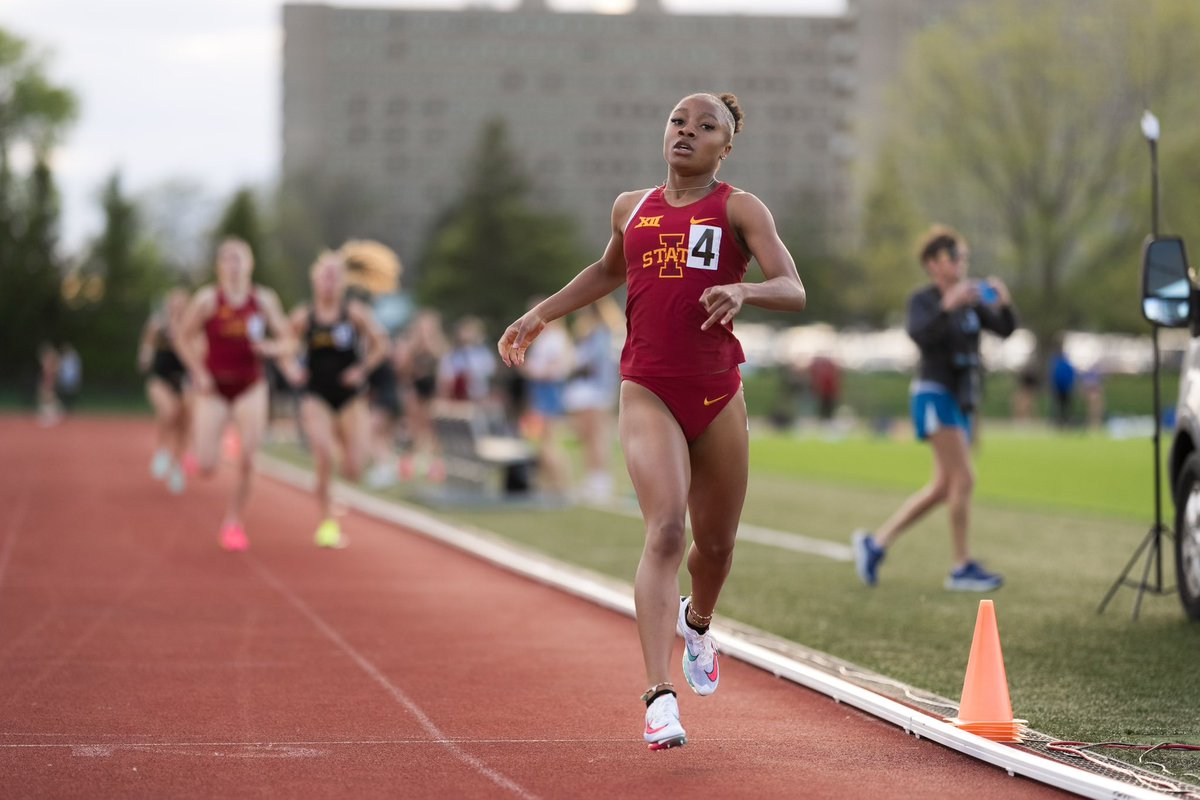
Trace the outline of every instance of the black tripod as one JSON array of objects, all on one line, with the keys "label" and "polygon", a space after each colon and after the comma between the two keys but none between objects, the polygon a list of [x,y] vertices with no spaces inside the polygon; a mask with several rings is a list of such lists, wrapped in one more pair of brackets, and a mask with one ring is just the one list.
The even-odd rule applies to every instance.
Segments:
[{"label": "black tripod", "polygon": [[[1170,542],[1174,535],[1172,530],[1162,524],[1160,440],[1161,436],[1160,357],[1157,323],[1152,323],[1153,373],[1153,436],[1155,521],[1101,602],[1097,613],[1102,613],[1120,586],[1127,586],[1138,590],[1131,619],[1137,620],[1143,596],[1147,592],[1157,595],[1172,593],[1174,587],[1164,587],[1162,562],[1163,536]],[[1152,236],[1157,238],[1159,226],[1159,187],[1157,154],[1158,122],[1147,111],[1142,122],[1143,132],[1150,145],[1152,174]],[[1129,579],[1129,573],[1144,551],[1146,558],[1140,582]],[[1155,570],[1154,583],[1148,582],[1152,563]]]},{"label": "black tripod", "polygon": [[[1137,620],[1143,595],[1147,592],[1156,595],[1164,595],[1172,592],[1174,587],[1165,587],[1163,583],[1163,567],[1162,562],[1163,536],[1169,541],[1173,539],[1173,531],[1162,524],[1160,432],[1160,399],[1158,325],[1152,328],[1153,356],[1153,389],[1154,421],[1153,432],[1155,521],[1101,602],[1097,613],[1102,613],[1120,586],[1127,586],[1138,590],[1131,619]],[[1127,576],[1142,554],[1147,552],[1141,580],[1136,582]],[[1148,580],[1152,563],[1155,570],[1154,582]]]}]

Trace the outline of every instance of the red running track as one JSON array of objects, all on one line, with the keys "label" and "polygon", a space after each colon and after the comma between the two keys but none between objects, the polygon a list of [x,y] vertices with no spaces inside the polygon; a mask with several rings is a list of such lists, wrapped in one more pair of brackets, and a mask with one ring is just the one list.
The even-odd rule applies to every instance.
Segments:
[{"label": "red running track", "polygon": [[233,555],[217,548],[216,535],[229,485],[227,473],[174,497],[148,475],[152,428],[144,419],[73,418],[53,429],[40,429],[29,418],[0,416],[0,797],[195,797],[544,797],[1043,798],[1063,793],[982,764],[744,664],[725,659],[721,692],[710,698],[680,696],[688,746],[655,754],[642,744],[641,659],[633,621],[514,575],[410,532],[352,513],[343,519],[352,547],[338,552],[313,547],[315,504],[306,494],[261,478],[247,517],[251,551]]}]

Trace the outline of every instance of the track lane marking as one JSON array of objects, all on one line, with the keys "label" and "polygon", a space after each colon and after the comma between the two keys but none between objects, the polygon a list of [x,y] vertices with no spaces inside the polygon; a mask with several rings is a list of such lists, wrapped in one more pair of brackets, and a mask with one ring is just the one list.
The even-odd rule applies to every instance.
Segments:
[{"label": "track lane marking", "polygon": [[371,662],[344,639],[339,632],[330,625],[267,568],[258,558],[251,555],[246,560],[263,581],[281,595],[320,632],[346,654],[355,664],[413,716],[436,744],[444,746],[457,758],[503,789],[528,800],[537,800],[537,796],[513,780],[490,767],[481,760],[462,749],[459,745],[460,740],[448,737],[402,689],[394,684]]}]

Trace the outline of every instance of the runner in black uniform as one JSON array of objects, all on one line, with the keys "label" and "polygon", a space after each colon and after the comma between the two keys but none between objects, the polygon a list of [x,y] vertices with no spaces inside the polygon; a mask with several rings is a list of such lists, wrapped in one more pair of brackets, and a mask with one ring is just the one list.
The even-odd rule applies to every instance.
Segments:
[{"label": "runner in black uniform", "polygon": [[309,308],[307,327],[303,339],[306,353],[307,381],[304,389],[306,393],[316,395],[326,402],[335,413],[365,390],[365,383],[347,385],[343,380],[344,373],[360,361],[360,336],[357,329],[349,317],[348,304],[344,301],[336,319],[329,323],[319,321],[315,309]]},{"label": "runner in black uniform", "polygon": [[341,256],[327,251],[319,256],[311,271],[313,301],[292,311],[292,325],[305,350],[305,367],[290,370],[289,380],[302,388],[301,421],[313,457],[317,480],[316,489],[322,520],[314,536],[318,546],[337,548],[346,544],[332,512],[331,481],[335,443],[341,451],[342,474],[348,480],[357,482],[367,456],[369,447],[370,423],[365,391],[368,374],[386,359],[389,344],[386,333],[367,304],[347,298],[345,290],[345,265]]},{"label": "runner in black uniform", "polygon": [[180,327],[182,316],[188,302],[188,294],[183,288],[175,288],[166,295],[162,308],[151,315],[144,326],[138,352],[139,367],[146,376],[146,393],[156,415],[156,449],[151,464],[151,474],[157,479],[165,481],[170,492],[177,494],[184,490],[186,482],[185,473],[182,465],[188,441],[189,418],[185,388],[186,369],[175,350],[174,336]]}]

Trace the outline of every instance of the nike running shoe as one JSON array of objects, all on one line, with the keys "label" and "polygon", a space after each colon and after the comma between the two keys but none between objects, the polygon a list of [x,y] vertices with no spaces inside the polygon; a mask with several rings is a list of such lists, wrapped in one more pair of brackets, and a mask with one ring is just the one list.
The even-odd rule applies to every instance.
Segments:
[{"label": "nike running shoe", "polygon": [[852,536],[852,548],[854,556],[856,572],[862,581],[869,586],[876,586],[878,579],[878,566],[884,559],[886,551],[876,543],[872,535],[868,531],[858,530]]},{"label": "nike running shoe", "polygon": [[681,597],[677,621],[677,632],[684,638],[685,648],[682,659],[683,673],[689,685],[696,694],[703,696],[711,695],[716,691],[719,681],[719,671],[718,648],[710,631],[703,634],[698,633],[687,625],[686,618],[687,609],[690,602],[690,597]]},{"label": "nike running shoe", "polygon": [[1004,583],[1001,575],[986,571],[978,562],[969,561],[962,567],[954,570],[945,578],[944,587],[949,590],[956,591],[972,591],[981,592],[990,591],[998,588]]},{"label": "nike running shoe", "polygon": [[677,700],[674,694],[668,692],[658,696],[646,709],[644,736],[650,750],[661,750],[681,746],[686,743],[686,733],[681,725]]},{"label": "nike running shoe", "polygon": [[330,518],[325,520],[316,530],[315,538],[315,542],[318,547],[337,549],[344,548],[347,544],[345,538],[342,536],[339,525],[335,519]]},{"label": "nike running shoe", "polygon": [[159,449],[155,454],[151,462],[150,471],[153,478],[160,480],[167,478],[172,462],[170,452],[164,449]]},{"label": "nike running shoe", "polygon": [[230,522],[223,525],[220,532],[220,544],[223,549],[233,552],[239,552],[247,550],[249,546],[248,540],[240,522]]},{"label": "nike running shoe", "polygon": [[186,487],[186,479],[182,467],[177,463],[171,465],[166,481],[167,488],[173,494],[181,494]]},{"label": "nike running shoe", "polygon": [[200,473],[199,463],[193,451],[189,450],[183,454],[181,462],[184,472],[187,477],[196,477]]}]

